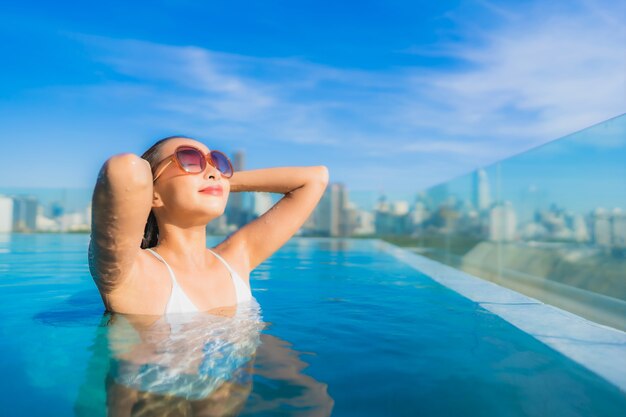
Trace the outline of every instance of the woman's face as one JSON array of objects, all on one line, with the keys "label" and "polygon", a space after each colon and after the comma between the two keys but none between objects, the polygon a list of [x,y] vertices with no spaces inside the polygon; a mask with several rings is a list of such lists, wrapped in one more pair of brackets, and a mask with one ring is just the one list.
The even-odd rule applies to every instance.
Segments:
[{"label": "woman's face", "polygon": [[[204,172],[194,174],[190,174],[182,170],[176,163],[172,161],[162,172],[154,184],[153,208],[156,216],[162,220],[185,226],[204,224],[205,225],[213,219],[223,214],[228,198],[230,190],[230,181],[222,176],[221,172],[207,162]],[[161,147],[159,153],[159,160],[167,159],[156,166],[152,172],[159,172],[167,163],[177,147],[183,145],[196,147],[206,154],[210,151],[205,145],[192,139],[182,138],[176,138],[166,141]],[[217,186],[222,188],[221,195],[204,191],[208,186]]]}]

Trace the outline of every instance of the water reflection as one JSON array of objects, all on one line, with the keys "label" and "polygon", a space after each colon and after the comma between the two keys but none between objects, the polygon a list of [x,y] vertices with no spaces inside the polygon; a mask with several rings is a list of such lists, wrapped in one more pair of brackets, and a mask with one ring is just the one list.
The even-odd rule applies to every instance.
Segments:
[{"label": "water reflection", "polygon": [[241,410],[252,388],[251,369],[257,348],[260,343],[259,334],[263,326],[257,305],[251,303],[236,312],[227,312],[223,315],[204,313],[163,316],[158,318],[141,316],[112,315],[108,323],[111,360],[106,382],[107,406],[110,416],[123,416],[171,413],[188,413],[208,415],[237,415]]},{"label": "water reflection", "polygon": [[227,416],[244,415],[287,407],[294,411],[289,415],[330,415],[334,402],[328,394],[326,385],[301,372],[308,364],[299,358],[300,353],[290,348],[289,343],[274,336],[260,333],[268,326],[262,319],[259,304],[254,299],[249,303],[243,304],[237,309],[158,317],[137,315],[105,314],[92,348],[93,356],[75,406],[75,414],[92,416],[105,410],[107,416]]}]

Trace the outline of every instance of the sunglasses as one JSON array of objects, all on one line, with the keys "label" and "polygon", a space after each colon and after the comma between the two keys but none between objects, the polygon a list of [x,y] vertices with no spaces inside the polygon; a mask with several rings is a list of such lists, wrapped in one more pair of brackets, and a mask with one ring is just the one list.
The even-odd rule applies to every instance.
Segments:
[{"label": "sunglasses", "polygon": [[234,171],[231,163],[229,159],[226,155],[219,151],[214,150],[209,152],[208,154],[204,154],[201,150],[192,146],[183,145],[176,148],[173,154],[160,161],[157,166],[169,159],[168,163],[154,176],[153,184],[158,178],[171,163],[175,162],[178,167],[185,172],[192,174],[196,174],[204,172],[207,162],[218,170],[224,177],[228,178],[232,177]]}]

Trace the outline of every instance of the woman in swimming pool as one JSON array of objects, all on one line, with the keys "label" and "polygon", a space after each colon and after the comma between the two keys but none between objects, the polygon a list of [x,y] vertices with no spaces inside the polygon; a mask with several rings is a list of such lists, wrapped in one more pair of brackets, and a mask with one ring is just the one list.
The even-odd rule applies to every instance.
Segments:
[{"label": "woman in swimming pool", "polygon": [[[107,160],[100,171],[93,195],[92,233],[89,248],[90,271],[100,292],[105,308],[110,312],[153,315],[195,311],[209,312],[232,308],[250,298],[249,273],[288,241],[306,221],[320,200],[328,183],[329,174],[326,166],[294,167],[281,167],[233,172],[230,162],[224,154],[209,149],[202,143],[188,137],[176,136],[159,140],[140,157],[130,153],[116,155]],[[246,191],[274,192],[285,194],[270,210],[229,235],[224,241],[211,249],[206,248],[206,225],[224,213],[230,192]]]}]

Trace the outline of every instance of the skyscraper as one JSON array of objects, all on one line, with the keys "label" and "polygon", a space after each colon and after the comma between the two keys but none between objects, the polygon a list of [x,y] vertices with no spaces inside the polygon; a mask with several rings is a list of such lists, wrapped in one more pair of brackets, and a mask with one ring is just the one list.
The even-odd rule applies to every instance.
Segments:
[{"label": "skyscraper", "polygon": [[489,236],[492,241],[511,241],[515,239],[517,224],[517,217],[513,206],[510,201],[507,201],[503,204],[498,204],[491,208],[489,215],[490,225],[490,231]]},{"label": "skyscraper", "polygon": [[596,245],[604,247],[610,247],[612,242],[611,241],[611,223],[610,219],[609,214],[603,207],[599,207],[594,210],[592,216],[593,236],[593,240]]},{"label": "skyscraper", "polygon": [[613,247],[620,248],[626,248],[626,215],[621,208],[614,208],[612,212],[611,224],[612,232],[612,243]]},{"label": "skyscraper", "polygon": [[4,196],[0,196],[0,233],[7,233],[13,231],[13,201],[10,197]]},{"label": "skyscraper", "polygon": [[13,198],[13,231],[35,231],[37,227],[37,217],[39,204],[36,197],[28,196],[18,196]]},{"label": "skyscraper", "polygon": [[[240,192],[230,194],[226,211],[227,223],[239,226],[244,225],[247,220],[246,212],[244,206],[244,194]],[[245,153],[242,149],[234,153],[232,160],[233,168],[235,172],[242,171],[245,169]]]},{"label": "skyscraper", "polygon": [[476,210],[481,211],[488,209],[491,202],[490,199],[490,193],[489,182],[487,174],[482,168],[475,171],[473,175],[473,203]]},{"label": "skyscraper", "polygon": [[317,212],[318,217],[316,223],[321,233],[330,236],[348,236],[350,227],[348,223],[347,208],[348,210],[348,193],[344,185],[340,183],[331,183],[327,188],[320,202]]}]

